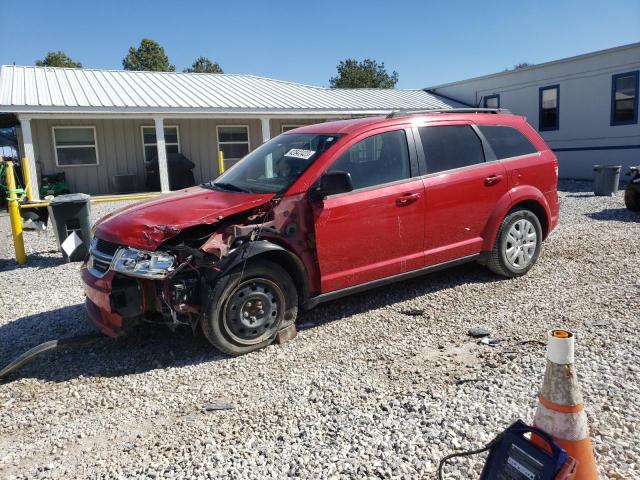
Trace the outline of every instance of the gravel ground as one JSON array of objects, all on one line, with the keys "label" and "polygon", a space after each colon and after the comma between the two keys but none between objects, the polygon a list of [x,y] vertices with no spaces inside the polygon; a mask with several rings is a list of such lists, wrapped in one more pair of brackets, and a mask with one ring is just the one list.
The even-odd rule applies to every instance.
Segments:
[{"label": "gravel ground", "polygon": [[[0,478],[262,478],[266,477],[331,478],[433,478],[439,458],[455,450],[480,447],[518,417],[531,422],[544,371],[544,346],[531,340],[543,341],[548,328],[563,326],[577,332],[577,365],[599,467],[603,478],[640,478],[640,448],[637,443],[640,415],[639,361],[640,217],[624,209],[622,194],[611,198],[593,197],[590,183],[562,182],[562,222],[545,244],[537,266],[523,279],[501,280],[474,263],[323,305],[301,317],[298,338],[240,358],[226,358],[213,351],[200,334],[145,327],[117,341],[106,339],[92,346],[46,354],[0,385]],[[83,296],[76,264],[62,263],[51,234],[25,233],[30,266],[18,268],[13,261],[7,216],[0,215],[0,366],[30,347],[50,339],[94,331],[83,319]],[[447,479],[478,478],[484,457],[456,461],[447,471]],[[466,335],[471,326],[485,326],[504,341],[494,348],[478,344]],[[94,205],[93,216],[102,215],[123,203]],[[233,406],[228,410],[206,411],[207,404]]]}]

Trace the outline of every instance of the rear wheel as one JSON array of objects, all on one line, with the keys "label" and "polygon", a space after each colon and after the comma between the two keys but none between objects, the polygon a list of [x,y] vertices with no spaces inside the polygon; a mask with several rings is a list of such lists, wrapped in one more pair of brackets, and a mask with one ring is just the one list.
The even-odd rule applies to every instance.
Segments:
[{"label": "rear wheel", "polygon": [[624,197],[626,208],[632,211],[636,212],[640,211],[640,184],[636,183],[629,183],[625,190],[625,193]]},{"label": "rear wheel", "polygon": [[500,275],[510,278],[524,275],[533,267],[540,253],[542,238],[542,231],[539,220],[533,212],[525,209],[518,209],[509,213],[503,221],[487,264],[488,268]]},{"label": "rear wheel", "polygon": [[296,288],[289,274],[277,264],[267,261],[258,260],[247,264],[244,269],[240,266],[220,278],[213,289],[209,309],[202,323],[203,332],[208,340],[221,352],[234,356],[241,355],[266,346],[273,342],[278,331],[296,319],[298,301]]}]

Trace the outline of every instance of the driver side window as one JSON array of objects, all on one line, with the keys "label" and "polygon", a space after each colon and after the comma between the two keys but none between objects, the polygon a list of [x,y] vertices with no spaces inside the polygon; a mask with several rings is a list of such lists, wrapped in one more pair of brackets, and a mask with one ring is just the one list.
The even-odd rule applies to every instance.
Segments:
[{"label": "driver side window", "polygon": [[397,130],[373,135],[353,145],[335,161],[328,171],[344,171],[350,173],[354,190],[379,185],[410,178],[410,162],[405,130]]}]

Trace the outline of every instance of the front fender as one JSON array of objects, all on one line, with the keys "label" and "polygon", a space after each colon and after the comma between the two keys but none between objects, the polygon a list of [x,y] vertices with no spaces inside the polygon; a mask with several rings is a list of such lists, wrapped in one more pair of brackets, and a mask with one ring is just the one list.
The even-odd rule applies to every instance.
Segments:
[{"label": "front fender", "polygon": [[309,295],[309,286],[308,273],[302,261],[295,254],[283,247],[275,243],[268,240],[247,241],[239,247],[233,250],[218,263],[217,268],[218,272],[217,277],[223,275],[246,261],[259,256],[264,256],[277,263],[288,271],[297,287],[300,300],[306,300]]},{"label": "front fender", "polygon": [[[548,227],[550,225],[551,213],[549,205],[543,193],[536,188],[529,185],[522,185],[513,188],[502,196],[496,205],[486,225],[482,235],[483,241],[482,251],[489,251],[493,248],[498,232],[503,220],[509,212],[517,205],[523,202],[531,201],[535,202],[543,209],[546,216],[545,222]],[[548,228],[542,233],[545,238],[548,233]]]},{"label": "front fender", "polygon": [[288,251],[281,246],[267,240],[258,240],[254,241],[248,241],[232,251],[219,262],[218,267],[222,275],[239,265],[243,262],[255,256],[269,252],[279,251],[289,253]]}]

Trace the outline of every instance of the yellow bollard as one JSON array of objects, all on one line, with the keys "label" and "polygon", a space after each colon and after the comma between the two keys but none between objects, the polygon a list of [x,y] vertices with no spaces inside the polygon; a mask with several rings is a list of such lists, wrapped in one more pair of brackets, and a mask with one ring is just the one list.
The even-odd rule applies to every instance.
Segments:
[{"label": "yellow bollard", "polygon": [[220,176],[223,172],[224,174],[224,156],[222,151],[220,149],[218,152],[218,167]]},{"label": "yellow bollard", "polygon": [[24,245],[22,229],[22,221],[20,216],[13,165],[11,161],[7,162],[6,177],[6,182],[9,194],[7,200],[14,244],[16,260],[18,264],[25,264],[27,260]]},{"label": "yellow bollard", "polygon": [[21,162],[22,168],[22,173],[25,186],[25,191],[28,202],[32,202],[33,198],[32,194],[30,172],[27,158],[23,157]]}]

